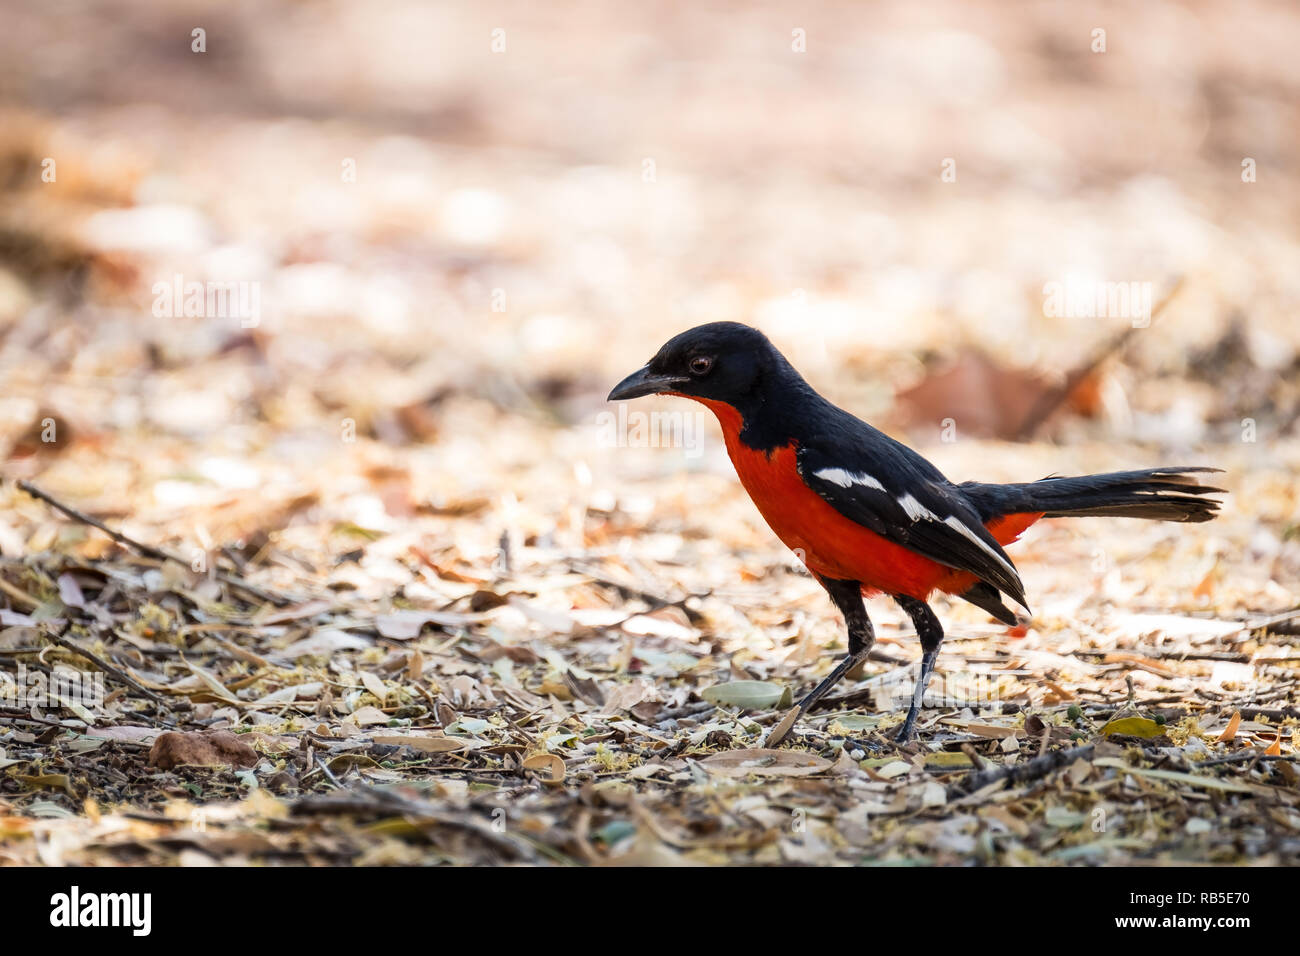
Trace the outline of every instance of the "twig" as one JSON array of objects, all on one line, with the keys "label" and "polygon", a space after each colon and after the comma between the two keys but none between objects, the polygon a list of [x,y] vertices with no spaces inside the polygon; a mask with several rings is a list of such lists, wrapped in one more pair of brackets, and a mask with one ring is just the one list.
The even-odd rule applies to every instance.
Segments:
[{"label": "twig", "polygon": [[694,717],[715,710],[717,705],[706,701],[687,704],[676,708],[666,708],[660,711],[656,718],[656,726],[659,727],[671,720]]},{"label": "twig", "polygon": [[71,621],[65,621],[63,626],[57,633],[48,624],[44,629],[44,636],[51,642],[91,661],[95,666],[127,686],[165,708],[166,702],[162,697],[145,687],[118,668],[86,649],[65,637],[71,626]]},{"label": "twig", "polygon": [[530,746],[536,747],[537,743],[536,739],[502,711],[500,714],[510,727],[518,734],[523,737]]},{"label": "twig", "polygon": [[1020,764],[992,767],[983,771],[973,772],[949,788],[950,798],[972,793],[999,781],[1022,783],[1042,777],[1079,759],[1090,759],[1095,749],[1095,745],[1090,744],[1080,747],[1052,752]]},{"label": "twig", "polygon": [[989,764],[980,756],[971,743],[964,742],[960,746],[960,751],[970,759],[975,772],[983,772]]},{"label": "twig", "polygon": [[572,572],[587,576],[595,583],[615,589],[625,598],[636,598],[644,601],[651,605],[651,610],[657,610],[664,607],[678,607],[683,611],[691,623],[697,623],[703,619],[703,614],[686,605],[691,598],[704,598],[710,595],[711,591],[692,593],[676,601],[670,600],[662,596],[607,577],[597,572],[580,562],[571,561],[567,564]]},{"label": "twig", "polygon": [[1288,707],[1278,708],[1250,708],[1246,707],[1240,708],[1242,719],[1253,720],[1261,716],[1266,717],[1270,720],[1280,722],[1289,718],[1300,718],[1300,708]]},{"label": "twig", "polygon": [[[45,502],[74,520],[98,529],[116,542],[139,553],[157,560],[174,562],[189,567],[189,562],[177,556],[151,545],[136,540],[110,527],[98,520],[56,499],[26,480],[18,480],[17,486],[32,496]],[[249,583],[237,576],[215,569],[216,578],[231,587],[238,589],[259,600],[282,607],[292,604],[294,600],[284,595],[274,594]]]},{"label": "twig", "polygon": [[339,780],[322,760],[319,751],[313,754],[318,767],[336,788],[340,790],[345,789]]},{"label": "twig", "polygon": [[10,598],[34,609],[40,606],[40,601],[39,601],[6,580],[0,576],[0,589],[10,596]]},{"label": "twig", "polygon": [[475,834],[488,843],[509,851],[526,860],[536,860],[537,848],[525,838],[515,836],[505,831],[499,832],[464,812],[448,813],[425,801],[410,799],[398,794],[368,786],[359,786],[350,788],[342,788],[339,794],[305,796],[292,805],[292,812],[296,814],[359,813],[363,812],[396,813],[412,818],[462,830]]},{"label": "twig", "polygon": [[1292,629],[1288,626],[1300,619],[1300,609],[1294,609],[1251,622],[1244,624],[1250,631],[1265,630],[1281,633],[1286,633]]},{"label": "twig", "polygon": [[1223,764],[1242,762],[1247,760],[1264,761],[1275,761],[1300,760],[1300,755],[1268,755],[1256,749],[1248,749],[1194,763],[1193,767],[1200,768]]},{"label": "twig", "polygon": [[[1044,393],[1032,407],[1017,429],[1014,438],[1019,441],[1027,441],[1070,396],[1079,385],[1112,355],[1121,351],[1138,330],[1139,326],[1133,326],[1115,335],[1105,343],[1088,359],[1068,372],[1064,381],[1056,388]],[[1184,277],[1178,276],[1170,290],[1154,307],[1148,317],[1148,324],[1156,319],[1181,290]]]},{"label": "twig", "polygon": [[24,721],[66,729],[66,725],[59,721],[35,717],[23,710],[4,707],[0,707],[0,714],[5,715],[5,720]]}]

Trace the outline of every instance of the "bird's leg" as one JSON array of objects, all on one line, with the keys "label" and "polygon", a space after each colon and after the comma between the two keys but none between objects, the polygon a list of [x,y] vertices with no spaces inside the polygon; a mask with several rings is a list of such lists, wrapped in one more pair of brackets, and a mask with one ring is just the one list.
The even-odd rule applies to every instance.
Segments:
[{"label": "bird's leg", "polygon": [[829,675],[798,703],[799,714],[805,714],[851,670],[865,659],[875,640],[874,630],[866,611],[859,582],[819,578],[834,603],[844,616],[848,632],[848,653]]},{"label": "bird's leg", "polygon": [[906,595],[895,595],[895,600],[910,617],[921,640],[923,652],[920,672],[905,721],[895,739],[899,743],[906,743],[911,737],[926,688],[944,636],[941,624],[929,606],[925,602]]},{"label": "bird's leg", "polygon": [[851,670],[865,659],[876,638],[862,598],[860,581],[830,579],[819,576],[819,580],[845,618],[849,640],[848,654],[831,673],[782,718],[767,736],[765,746],[774,747],[782,741],[798,719],[805,714]]}]

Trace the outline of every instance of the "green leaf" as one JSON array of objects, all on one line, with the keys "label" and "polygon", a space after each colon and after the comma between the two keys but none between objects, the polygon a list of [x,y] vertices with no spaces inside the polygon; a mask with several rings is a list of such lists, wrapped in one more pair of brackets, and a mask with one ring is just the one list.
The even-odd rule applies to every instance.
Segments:
[{"label": "green leaf", "polygon": [[874,729],[880,724],[880,717],[876,715],[857,715],[851,714],[835,718],[831,725],[832,728],[837,727],[847,732],[857,732]]},{"label": "green leaf", "polygon": [[445,728],[448,735],[459,734],[477,735],[490,728],[490,724],[486,719],[463,717]]},{"label": "green leaf", "polygon": [[1088,819],[1084,814],[1071,810],[1064,806],[1057,805],[1047,808],[1044,817],[1047,824],[1056,828],[1071,829],[1083,825]]},{"label": "green leaf", "polygon": [[597,830],[594,836],[607,846],[611,846],[637,833],[637,827],[632,822],[621,820],[614,820]]},{"label": "green leaf", "polygon": [[750,710],[767,709],[778,705],[789,693],[789,689],[775,683],[749,680],[741,680],[710,686],[700,694],[705,700],[716,705],[736,707]]}]

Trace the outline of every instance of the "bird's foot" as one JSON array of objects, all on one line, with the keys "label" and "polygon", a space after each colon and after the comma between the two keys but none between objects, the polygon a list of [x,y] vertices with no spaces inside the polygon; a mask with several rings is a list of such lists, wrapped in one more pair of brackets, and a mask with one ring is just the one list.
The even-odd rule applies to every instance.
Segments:
[{"label": "bird's foot", "polygon": [[910,714],[893,738],[894,743],[900,746],[908,744],[913,738],[915,727],[915,717]]}]

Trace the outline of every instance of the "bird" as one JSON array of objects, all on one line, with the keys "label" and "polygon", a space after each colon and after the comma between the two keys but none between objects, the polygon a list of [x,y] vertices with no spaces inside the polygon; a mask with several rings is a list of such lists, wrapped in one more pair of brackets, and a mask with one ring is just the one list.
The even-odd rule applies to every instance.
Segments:
[{"label": "bird", "polygon": [[668,340],[644,366],[626,377],[609,392],[608,401],[622,401],[655,394],[690,398],[714,412],[740,482],[777,538],[796,553],[845,619],[848,653],[784,718],[769,738],[783,735],[870,652],[876,635],[863,598],[889,595],[909,617],[921,642],[921,665],[906,717],[894,740],[909,742],[945,632],[929,601],[936,592],[957,596],[1010,626],[1021,622],[1004,597],[1031,613],[1020,574],[1005,548],[1041,518],[1108,516],[1200,523],[1216,516],[1221,501],[1206,496],[1226,493],[1199,478],[1220,468],[1170,466],[1005,484],[949,481],[927,458],[818,394],[760,329],[725,320],[691,328]]}]

